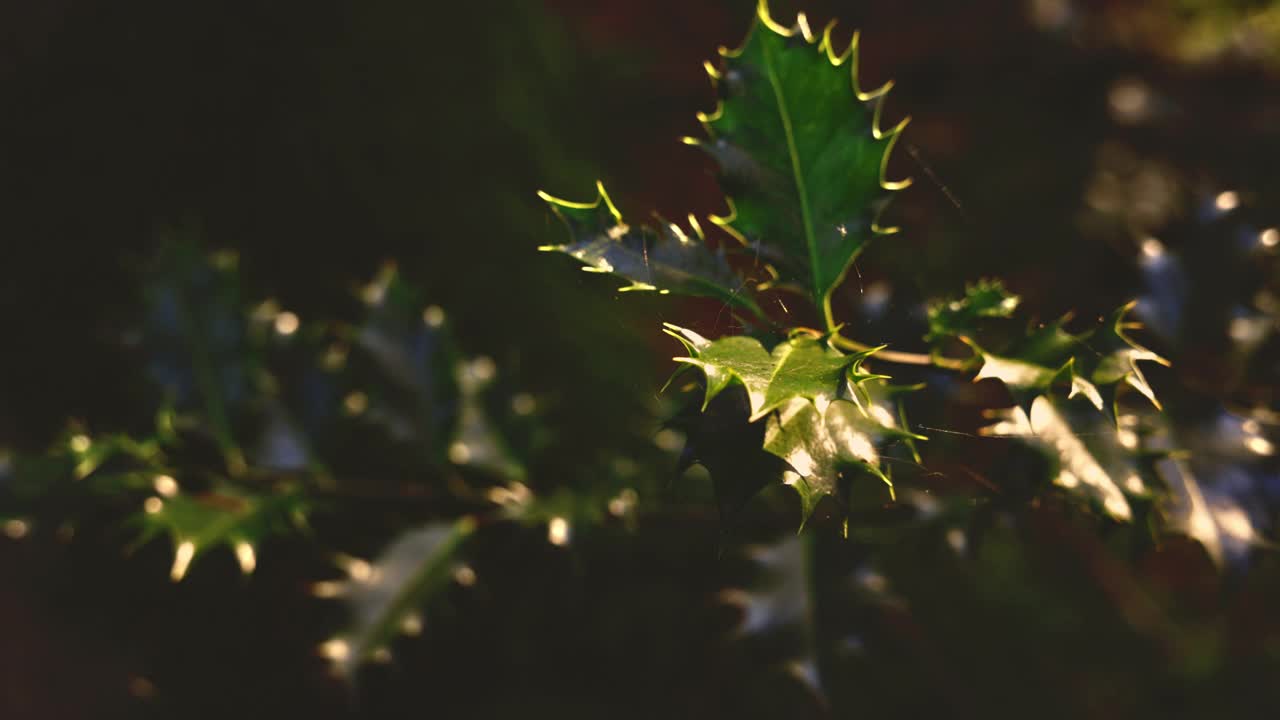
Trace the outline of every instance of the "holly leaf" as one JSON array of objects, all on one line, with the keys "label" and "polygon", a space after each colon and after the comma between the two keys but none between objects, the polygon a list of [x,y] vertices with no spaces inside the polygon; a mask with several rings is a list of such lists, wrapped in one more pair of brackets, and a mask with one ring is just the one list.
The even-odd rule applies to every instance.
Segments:
[{"label": "holly leaf", "polygon": [[1171,529],[1182,533],[1200,543],[1214,563],[1220,567],[1239,564],[1246,558],[1251,547],[1261,543],[1254,524],[1242,503],[1224,491],[1214,492],[1202,482],[1187,460],[1179,457],[1166,457],[1157,461],[1155,465],[1160,480],[1169,489],[1168,498],[1161,506],[1163,521]]},{"label": "holly leaf", "polygon": [[967,287],[963,298],[931,304],[928,309],[928,319],[930,331],[925,340],[932,341],[947,337],[973,336],[982,320],[993,318],[1010,318],[1020,303],[1020,298],[1008,292],[999,280],[982,280]]},{"label": "holly leaf", "polygon": [[720,100],[713,113],[699,115],[709,139],[685,138],[685,142],[705,149],[719,164],[722,185],[730,198],[730,215],[712,219],[775,265],[780,282],[801,285],[819,307],[828,309],[830,295],[873,235],[892,233],[875,222],[891,191],[906,187],[910,181],[888,182],[884,174],[890,151],[906,120],[886,132],[880,128],[882,101],[892,84],[864,93],[858,80],[857,34],[843,52],[837,51],[833,23],[816,36],[802,13],[792,28],[782,26],[770,16],[766,1],[760,0],[755,23],[741,48],[721,51],[722,67],[706,66]]},{"label": "holly leaf", "polygon": [[1159,408],[1159,402],[1137,363],[1146,361],[1168,364],[1164,359],[1133,341],[1123,331],[1135,326],[1124,319],[1133,306],[1132,302],[1115,312],[1098,327],[1081,335],[1075,335],[1065,330],[1066,317],[1041,327],[996,353],[979,346],[971,338],[967,340],[984,362],[974,380],[997,378],[1006,385],[1025,411],[1035,399],[1052,388],[1065,387],[1069,399],[1082,394],[1098,410],[1107,409],[1114,417],[1117,392],[1122,383],[1135,388]]},{"label": "holly leaf", "polygon": [[[1161,409],[1161,404],[1137,363],[1145,361],[1168,366],[1169,361],[1135,342],[1124,333],[1128,329],[1135,329],[1140,326],[1125,319],[1136,303],[1131,302],[1112,313],[1103,324],[1083,341],[1086,350],[1093,354],[1091,380],[1101,386],[1113,386],[1122,383],[1132,387],[1149,400],[1156,409]],[[1112,392],[1112,405],[1114,409],[1114,392]]]},{"label": "holly leaf", "polygon": [[866,381],[887,377],[862,372],[861,364],[879,348],[846,355],[811,337],[798,336],[779,344],[772,352],[775,368],[765,396],[764,407],[754,415],[758,417],[796,397],[812,400],[819,412],[824,412],[831,401],[844,394],[846,387],[856,388]]},{"label": "holly leaf", "polygon": [[[1029,413],[1019,406],[993,414],[998,421],[982,431],[984,435],[1002,437],[1019,437],[1032,441],[1055,461],[1053,483],[1091,501],[1114,520],[1127,522],[1133,519],[1133,513],[1126,494],[1144,494],[1148,485],[1143,479],[1131,448],[1124,447],[1126,441],[1137,447],[1131,431],[1120,430],[1104,422],[1095,414],[1096,421],[1088,421],[1042,394],[1032,401]],[[1081,422],[1087,422],[1084,431],[1076,430]]]},{"label": "holly leaf", "polygon": [[175,582],[182,580],[195,560],[214,548],[225,546],[233,550],[243,572],[251,574],[256,566],[256,545],[267,535],[290,526],[304,526],[309,506],[299,488],[287,485],[271,492],[253,493],[225,484],[218,484],[200,494],[188,494],[180,491],[175,484],[166,487],[157,483],[158,495],[148,499],[138,520],[142,527],[139,545],[158,535],[168,535],[174,544],[175,554],[170,576]]},{"label": "holly leaf", "polygon": [[455,574],[456,557],[465,542],[476,530],[476,521],[466,516],[452,524],[434,523],[405,533],[393,543],[373,562],[356,561],[350,566],[350,579],[321,584],[322,595],[342,597],[351,610],[351,626],[342,634],[321,645],[321,652],[332,661],[340,674],[350,679],[359,665],[367,661],[389,658],[389,643],[400,634],[416,635],[422,631],[421,610],[432,598],[448,587]]},{"label": "holly leaf", "polygon": [[696,366],[706,374],[706,403],[735,381],[745,386],[751,408],[750,421],[754,422],[795,397],[813,401],[822,412],[830,402],[868,380],[884,377],[862,372],[861,365],[877,349],[846,355],[812,337],[798,336],[781,342],[769,353],[758,340],[744,336],[733,336],[710,341],[693,331],[667,323],[664,332],[681,341],[690,353],[689,357],[676,357],[676,361]]},{"label": "holly leaf", "polygon": [[702,465],[710,473],[721,518],[731,522],[751,498],[768,485],[778,482],[787,466],[780,458],[763,450],[765,423],[749,423],[750,410],[746,393],[730,391],[719,395],[700,408],[698,403],[691,403],[667,424],[684,433],[687,439],[680,463],[682,471],[694,464]]},{"label": "holly leaf", "polygon": [[811,402],[800,398],[794,398],[768,418],[763,445],[765,450],[784,460],[795,472],[783,481],[797,491],[801,501],[803,526],[823,496],[839,497],[838,482],[845,470],[858,470],[876,477],[888,485],[892,495],[893,481],[880,469],[880,454],[876,443],[883,438],[883,427],[852,402],[841,400],[830,403],[823,413]]},{"label": "holly leaf", "polygon": [[728,587],[720,592],[719,599],[724,603],[736,607],[742,614],[735,631],[742,640],[767,643],[770,650],[780,652],[789,672],[813,691],[818,698],[824,698],[818,671],[818,656],[815,610],[819,586],[809,578],[810,563],[814,561],[813,556],[805,551],[805,541],[793,534],[768,545],[756,545],[745,548],[745,558],[750,562],[751,574],[735,587]]},{"label": "holly leaf", "polygon": [[597,199],[589,204],[558,199],[542,191],[539,195],[568,228],[571,242],[565,244],[544,246],[540,250],[567,254],[582,262],[584,271],[615,275],[631,282],[621,291],[645,291],[711,297],[759,316],[763,314],[753,300],[742,292],[746,283],[730,267],[722,251],[713,251],[706,242],[700,226],[692,214],[689,221],[696,237],[690,238],[678,225],[659,220],[657,227],[627,224],[601,184],[597,183]]}]

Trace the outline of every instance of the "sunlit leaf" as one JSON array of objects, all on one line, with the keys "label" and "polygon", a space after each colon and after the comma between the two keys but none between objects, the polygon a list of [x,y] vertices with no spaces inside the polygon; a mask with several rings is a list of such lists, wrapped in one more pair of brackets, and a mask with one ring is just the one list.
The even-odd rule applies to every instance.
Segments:
[{"label": "sunlit leaf", "polygon": [[707,403],[736,380],[746,389],[752,410],[750,419],[754,422],[795,397],[813,401],[823,411],[833,399],[850,394],[862,382],[881,377],[861,372],[861,365],[875,350],[846,355],[811,337],[797,336],[779,343],[769,353],[754,337],[732,336],[710,341],[692,331],[668,324],[666,331],[684,344],[690,355],[675,360],[700,368],[707,378]]},{"label": "sunlit leaf", "polygon": [[[1026,410],[1032,401],[1050,389],[1063,388],[1068,398],[1083,396],[1098,409],[1114,414],[1119,386],[1126,385],[1135,389],[1159,409],[1159,404],[1138,363],[1146,361],[1167,364],[1163,358],[1141,346],[1125,334],[1125,330],[1134,326],[1125,319],[1132,307],[1132,302],[1117,310],[1097,327],[1078,335],[1065,330],[1066,317],[1042,326],[993,350],[982,346],[974,338],[958,335],[973,347],[983,363],[974,380],[994,378],[1002,382]],[[948,336],[952,331],[947,329],[936,337]]]},{"label": "sunlit leaf", "polygon": [[1041,394],[1031,404],[1029,413],[1017,406],[997,415],[998,421],[984,430],[986,435],[1032,439],[1055,460],[1054,483],[1091,501],[1117,521],[1129,522],[1134,516],[1125,492],[1144,495],[1147,485],[1141,476],[1133,453],[1121,447],[1117,429],[1102,420],[1101,416],[1091,415],[1083,432],[1071,423],[1081,421],[1048,397]]},{"label": "sunlit leaf", "polygon": [[892,489],[892,482],[880,467],[880,453],[877,446],[884,428],[852,403],[844,400],[831,402],[821,414],[812,402],[794,397],[768,419],[763,446],[765,450],[783,459],[796,474],[785,481],[800,495],[802,507],[802,522],[808,519],[824,495],[838,496],[840,479],[844,470],[860,470],[882,481]]},{"label": "sunlit leaf", "polygon": [[891,183],[885,179],[885,168],[891,147],[906,121],[887,131],[880,129],[880,103],[889,86],[865,93],[858,83],[857,37],[841,52],[832,25],[816,35],[802,14],[793,28],[785,28],[771,17],[766,2],[760,1],[754,26],[740,49],[722,51],[722,67],[707,66],[721,101],[711,114],[700,115],[709,138],[686,140],[708,152],[719,163],[723,187],[731,199],[731,214],[717,221],[775,265],[782,282],[800,285],[819,307],[826,308],[832,290],[840,284],[852,263],[874,234],[886,232],[875,223],[890,190],[906,187],[907,182]]},{"label": "sunlit leaf", "polygon": [[760,315],[760,310],[745,292],[746,282],[731,269],[722,252],[712,250],[705,241],[701,229],[691,217],[692,238],[678,225],[657,219],[654,225],[633,225],[626,222],[605,191],[603,184],[598,184],[598,196],[593,203],[579,203],[558,199],[544,193],[540,195],[568,228],[570,243],[546,246],[541,249],[570,255],[584,264],[584,270],[614,275],[631,282],[623,291],[649,291],[711,297]]}]

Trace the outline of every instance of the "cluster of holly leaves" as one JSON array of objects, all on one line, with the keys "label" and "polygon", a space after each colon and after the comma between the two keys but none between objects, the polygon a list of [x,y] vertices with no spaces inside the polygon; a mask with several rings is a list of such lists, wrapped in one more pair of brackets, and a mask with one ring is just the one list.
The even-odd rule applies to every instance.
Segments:
[{"label": "cluster of holly leaves", "polygon": [[[689,327],[665,326],[681,351],[670,387],[690,400],[667,424],[687,437],[682,464],[706,467],[727,523],[766,487],[785,486],[799,497],[799,528],[827,507],[854,548],[938,531],[957,550],[970,542],[966,529],[990,520],[982,504],[955,503],[923,491],[937,434],[910,421],[911,398],[936,391],[920,368],[1001,386],[1008,402],[992,410],[984,434],[1026,444],[1040,459],[1031,495],[1062,494],[1108,524],[1188,534],[1224,565],[1260,543],[1271,517],[1199,480],[1225,467],[1249,466],[1272,455],[1271,439],[1257,421],[1222,424],[1222,432],[1206,433],[1166,411],[1145,370],[1168,362],[1136,342],[1132,305],[1089,323],[1067,317],[1040,323],[998,281],[976,281],[962,297],[934,303],[919,352],[907,353],[848,337],[831,300],[865,247],[897,230],[880,222],[889,197],[911,183],[887,178],[888,159],[906,121],[885,129],[880,122],[889,85],[866,91],[858,82],[858,36],[843,40],[833,24],[818,31],[801,14],[790,28],[775,21],[763,1],[745,43],[706,66],[720,102],[701,119],[706,133],[683,141],[707,152],[718,165],[726,202],[723,214],[686,222],[629,222],[601,185],[590,203],[542,196],[568,229],[568,240],[543,249],[569,254],[590,271],[623,278],[629,290],[711,298],[733,311],[743,332],[712,339]],[[421,630],[420,610],[446,585],[475,581],[462,557],[476,533],[498,522],[545,526],[552,542],[564,542],[574,527],[628,519],[637,504],[635,461],[597,473],[600,487],[544,496],[525,462],[545,444],[537,397],[521,391],[488,357],[467,357],[450,337],[448,318],[390,267],[356,293],[360,309],[341,322],[303,319],[269,301],[250,304],[238,294],[236,258],[176,240],[156,263],[138,340],[158,394],[153,432],[112,435],[75,427],[45,456],[7,458],[0,470],[4,530],[18,536],[45,522],[72,527],[77,516],[111,503],[127,505],[130,543],[169,537],[176,581],[207,553],[228,550],[251,573],[263,539],[276,532],[306,532],[308,517],[340,509],[352,496],[437,497],[436,514],[405,532],[374,563],[343,557],[346,578],[318,583],[316,594],[348,598],[354,623],[321,648],[343,670],[386,657],[392,637]],[[759,576],[750,592],[726,591],[724,599],[742,606],[747,632],[783,625],[840,625],[830,609],[850,588],[802,569],[826,562],[854,574],[854,592],[883,595],[886,579],[857,556],[805,559],[796,539],[746,552]],[[794,652],[796,673],[812,681],[837,649],[810,630]],[[885,518],[900,509],[908,519],[886,533]],[[820,327],[795,325],[805,305]]]},{"label": "cluster of holly leaves", "polygon": [[552,542],[565,541],[575,526],[629,522],[639,503],[640,468],[609,465],[585,469],[597,480],[593,487],[570,493],[564,487],[541,490],[528,476],[527,463],[555,446],[541,414],[544,399],[523,389],[487,356],[468,356],[457,346],[445,311],[426,300],[390,263],[353,293],[344,319],[304,319],[270,299],[252,303],[242,295],[237,256],[226,251],[210,251],[186,233],[168,238],[147,276],[144,313],[130,339],[149,382],[154,418],[151,430],[104,432],[74,422],[46,453],[35,455],[5,454],[0,469],[0,527],[14,539],[37,533],[69,539],[83,522],[108,519],[127,552],[157,541],[172,545],[171,580],[181,582],[207,555],[223,553],[234,558],[245,575],[255,572],[263,543],[277,536],[311,537],[313,518],[350,515],[371,503],[395,509],[394,539],[378,558],[366,560],[329,549],[341,579],[316,579],[315,596],[340,599],[349,606],[350,625],[319,647],[346,678],[364,661],[387,658],[391,640],[422,627],[422,613],[445,588],[475,578],[465,561],[468,541],[481,529],[511,523],[553,532]]},{"label": "cluster of holly leaves", "polygon": [[[684,139],[709,153],[718,166],[728,212],[708,220],[723,231],[713,249],[696,217],[690,216],[687,230],[673,223],[630,224],[601,185],[594,203],[576,203],[545,197],[570,230],[570,242],[547,248],[569,254],[591,271],[617,275],[632,283],[625,289],[715,297],[742,316],[746,333],[709,340],[692,330],[668,324],[666,332],[681,342],[686,354],[676,360],[702,373],[705,394],[701,409],[715,417],[676,420],[691,435],[690,457],[710,469],[723,503],[734,504],[751,496],[761,473],[745,471],[759,460],[744,458],[745,449],[721,447],[746,438],[706,427],[727,422],[759,426],[757,447],[781,461],[773,465],[774,478],[799,492],[805,521],[827,495],[843,502],[843,483],[871,480],[893,489],[892,468],[884,454],[900,449],[910,458],[926,438],[911,428],[898,399],[910,390],[886,374],[900,355],[846,337],[832,312],[832,295],[872,239],[895,232],[878,221],[891,193],[910,184],[886,179],[887,159],[907,121],[882,129],[881,114],[890,84],[868,92],[858,84],[858,37],[841,44],[833,23],[819,32],[801,14],[792,28],[779,24],[761,2],[756,23],[741,49],[721,50],[722,64],[706,66],[719,98],[712,113],[700,115],[707,137]],[[1126,483],[1129,472],[1114,477],[1066,424],[1064,408],[1080,400],[1120,433],[1130,416],[1121,413],[1125,393],[1139,395],[1159,409],[1158,399],[1143,373],[1142,364],[1167,362],[1132,339],[1128,305],[1080,332],[1067,329],[1068,318],[1030,328],[1015,316],[1020,301],[995,281],[975,283],[964,297],[935,305],[929,312],[931,357],[938,365],[1002,382],[1017,403],[990,431],[1038,438],[1057,453],[1061,485],[1079,488],[1113,518],[1130,521],[1129,493],[1147,494],[1148,483]],[[763,293],[799,294],[825,322],[822,329],[791,327],[761,311]],[[741,388],[747,402],[736,417],[714,403],[728,388]]]},{"label": "cluster of holly leaves", "polygon": [[[763,0],[746,41],[705,66],[718,98],[713,111],[699,115],[705,134],[682,141],[705,151],[717,163],[726,211],[703,221],[690,214],[686,226],[664,220],[633,222],[600,185],[592,202],[573,202],[541,194],[568,229],[568,241],[542,249],[571,255],[589,272],[610,274],[630,283],[621,289],[712,298],[734,312],[742,331],[710,340],[692,329],[667,324],[664,331],[680,343],[679,368],[670,385],[691,391],[690,403],[670,423],[688,435],[684,461],[709,470],[723,515],[728,520],[764,488],[785,484],[799,495],[801,528],[825,505],[850,539],[898,542],[906,535],[881,532],[886,507],[912,510],[899,530],[938,532],[958,552],[966,546],[983,507],[932,495],[926,481],[930,431],[912,425],[905,410],[914,394],[937,391],[935,370],[999,385],[1006,400],[988,408],[980,435],[1022,444],[1040,460],[1005,469],[1012,475],[1032,475],[1029,503],[1049,495],[1069,498],[1104,525],[1127,527],[1150,543],[1174,533],[1191,537],[1220,566],[1233,565],[1267,542],[1261,529],[1274,523],[1274,504],[1254,504],[1220,478],[1271,468],[1274,448],[1265,423],[1223,411],[1209,423],[1188,402],[1168,413],[1147,374],[1171,363],[1136,340],[1135,301],[1088,322],[1068,315],[1045,323],[1026,311],[998,280],[976,280],[961,297],[934,302],[927,310],[928,330],[915,354],[877,346],[874,338],[850,338],[833,310],[832,295],[873,239],[896,232],[879,221],[891,194],[911,184],[886,178],[887,161],[906,120],[886,130],[880,121],[890,83],[867,92],[858,80],[858,35],[838,40],[834,22],[819,31],[801,13],[791,27],[776,21]],[[746,549],[757,578],[752,591],[731,591],[726,599],[741,606],[746,632],[803,626],[791,654],[796,674],[818,687],[840,634],[818,638],[826,604],[848,603],[849,586],[825,588],[793,541]],[[826,568],[859,578],[854,589],[882,588],[885,578],[848,557],[863,554],[855,548]],[[794,325],[802,303],[823,323],[820,329]],[[894,497],[895,478],[913,475],[906,497]],[[996,493],[1022,484],[984,480]]]}]

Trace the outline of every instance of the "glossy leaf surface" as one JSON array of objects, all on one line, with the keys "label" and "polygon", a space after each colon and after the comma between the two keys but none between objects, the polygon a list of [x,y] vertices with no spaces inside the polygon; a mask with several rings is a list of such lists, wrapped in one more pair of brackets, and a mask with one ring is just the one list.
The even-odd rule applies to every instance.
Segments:
[{"label": "glossy leaf surface", "polygon": [[771,18],[766,2],[760,2],[755,23],[741,49],[721,51],[723,62],[719,69],[707,66],[721,100],[713,113],[700,116],[710,138],[686,140],[705,149],[719,164],[724,188],[731,200],[731,214],[717,221],[775,265],[781,282],[799,285],[821,308],[874,234],[881,231],[875,220],[889,191],[907,184],[886,182],[884,172],[890,148],[905,122],[887,132],[879,128],[880,101],[889,86],[867,93],[858,84],[857,38],[842,52],[836,49],[833,25],[816,35],[802,14],[790,29]]},{"label": "glossy leaf surface", "polygon": [[615,275],[631,282],[622,291],[648,291],[710,297],[759,315],[760,311],[745,292],[747,283],[733,271],[722,252],[713,250],[707,244],[699,226],[691,215],[692,237],[677,225],[659,220],[655,226],[627,224],[601,184],[597,184],[598,195],[593,203],[579,203],[559,199],[544,193],[539,194],[568,229],[570,241],[566,244],[545,246],[541,250],[564,253],[582,262],[586,271]]},{"label": "glossy leaf surface", "polygon": [[876,444],[883,436],[883,427],[848,400],[831,402],[822,413],[812,402],[795,397],[768,418],[763,448],[786,461],[796,474],[785,481],[801,496],[802,522],[810,516],[824,495],[840,496],[838,482],[845,470],[861,470],[879,479],[892,489],[892,482],[880,467],[880,453]]},{"label": "glossy leaf surface", "polygon": [[668,324],[666,332],[682,342],[692,355],[675,360],[701,368],[707,379],[707,403],[736,380],[746,388],[751,407],[751,421],[755,421],[794,398],[808,399],[824,410],[832,400],[852,393],[857,384],[879,377],[861,371],[861,364],[874,350],[846,355],[811,337],[799,336],[781,342],[769,353],[754,337],[732,336],[710,341],[692,331]]}]

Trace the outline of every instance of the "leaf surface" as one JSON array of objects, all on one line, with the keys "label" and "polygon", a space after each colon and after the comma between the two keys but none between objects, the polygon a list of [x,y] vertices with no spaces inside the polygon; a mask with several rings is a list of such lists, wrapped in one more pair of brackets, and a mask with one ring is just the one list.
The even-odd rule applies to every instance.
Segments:
[{"label": "leaf surface", "polygon": [[758,316],[763,315],[755,303],[744,291],[747,283],[733,271],[722,252],[709,247],[696,220],[690,216],[694,237],[690,236],[676,224],[658,220],[656,226],[627,224],[601,184],[597,183],[598,196],[592,203],[580,203],[559,199],[544,193],[539,194],[569,230],[570,241],[564,244],[545,246],[540,250],[567,254],[583,263],[585,271],[615,275],[631,282],[622,291],[649,291],[715,298]]},{"label": "leaf surface", "polygon": [[691,355],[674,360],[701,368],[707,379],[707,403],[735,381],[745,386],[751,406],[750,420],[754,422],[794,398],[803,398],[815,402],[822,411],[834,399],[850,394],[860,384],[868,380],[883,377],[862,372],[861,365],[875,350],[846,355],[811,337],[797,336],[781,342],[768,352],[757,339],[746,336],[731,336],[711,341],[690,330],[667,324],[665,331],[684,345]]},{"label": "leaf surface", "polygon": [[883,436],[882,427],[851,402],[841,400],[830,403],[823,413],[811,402],[800,398],[794,398],[768,418],[763,445],[765,450],[783,459],[794,470],[795,476],[785,480],[800,495],[802,510],[802,523],[809,518],[823,496],[840,497],[838,482],[844,470],[858,469],[878,478],[892,489],[892,482],[880,467],[880,453],[876,444]]},{"label": "leaf surface", "polygon": [[741,49],[721,50],[722,68],[707,67],[721,100],[712,113],[700,115],[709,139],[685,139],[709,153],[720,166],[722,185],[731,199],[731,213],[725,218],[712,218],[775,265],[781,282],[802,286],[818,306],[826,309],[830,295],[874,234],[887,232],[875,223],[889,192],[910,183],[885,181],[885,167],[892,146],[905,121],[887,132],[879,127],[881,100],[891,85],[863,93],[858,81],[857,35],[843,52],[835,50],[834,23],[817,36],[801,14],[793,28],[783,27],[770,16],[766,1],[760,1],[756,21]]}]

